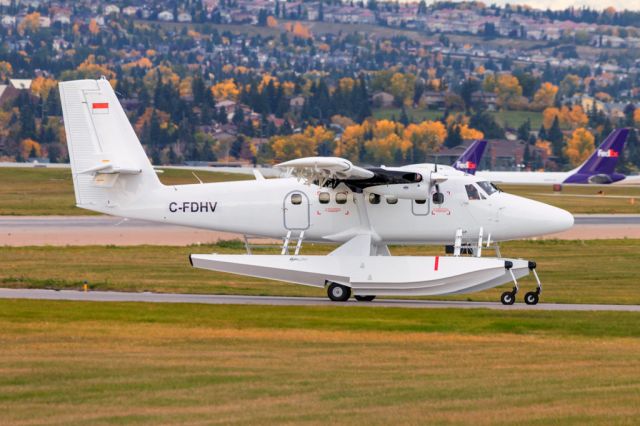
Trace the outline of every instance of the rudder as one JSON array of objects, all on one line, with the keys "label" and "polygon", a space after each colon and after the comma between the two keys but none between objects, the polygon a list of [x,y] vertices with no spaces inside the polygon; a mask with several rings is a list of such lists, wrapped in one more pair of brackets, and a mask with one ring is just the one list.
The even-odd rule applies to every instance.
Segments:
[{"label": "rudder", "polygon": [[71,163],[76,201],[79,207],[102,211],[106,208],[116,206],[125,196],[129,201],[150,189],[162,186],[110,84],[105,78],[100,80],[79,80],[59,83],[59,87],[68,149]]}]

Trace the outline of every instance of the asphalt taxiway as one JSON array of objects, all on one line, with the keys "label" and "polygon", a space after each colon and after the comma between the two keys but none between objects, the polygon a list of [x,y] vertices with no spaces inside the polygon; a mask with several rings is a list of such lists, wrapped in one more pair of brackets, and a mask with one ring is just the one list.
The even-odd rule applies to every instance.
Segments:
[{"label": "asphalt taxiway", "polygon": [[345,302],[333,302],[324,298],[304,297],[246,296],[162,293],[143,293],[92,291],[87,292],[70,290],[18,289],[0,289],[0,299],[60,300],[64,301],[107,302],[183,303],[219,305],[254,305],[277,306],[317,306],[350,307],[401,308],[426,309],[458,308],[469,309],[516,310],[559,311],[605,311],[640,312],[640,305],[575,304],[565,304],[543,303],[532,306],[522,303],[506,306],[498,302],[437,301],[425,300],[391,299],[381,299],[370,302],[359,302],[352,300]]}]

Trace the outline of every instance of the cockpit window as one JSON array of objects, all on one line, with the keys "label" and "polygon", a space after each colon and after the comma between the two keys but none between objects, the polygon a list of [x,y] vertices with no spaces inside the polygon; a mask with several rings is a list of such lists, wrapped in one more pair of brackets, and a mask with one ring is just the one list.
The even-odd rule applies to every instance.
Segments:
[{"label": "cockpit window", "polygon": [[477,182],[478,186],[483,190],[484,190],[486,194],[490,196],[494,193],[498,192],[498,189],[492,184],[486,181],[480,181],[482,182]]},{"label": "cockpit window", "polygon": [[469,200],[479,200],[481,199],[480,194],[478,190],[475,186],[471,184],[466,184],[465,187]]}]

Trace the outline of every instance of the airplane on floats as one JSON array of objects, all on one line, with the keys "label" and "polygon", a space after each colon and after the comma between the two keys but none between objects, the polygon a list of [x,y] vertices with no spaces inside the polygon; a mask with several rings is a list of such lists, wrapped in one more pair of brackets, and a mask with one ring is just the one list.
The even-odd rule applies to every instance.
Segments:
[{"label": "airplane on floats", "polygon": [[615,172],[615,168],[629,133],[629,128],[615,129],[591,155],[585,162],[573,170],[565,172],[519,172],[497,171],[478,171],[475,175],[496,184],[609,184],[618,182],[623,183],[627,176]]},{"label": "airplane on floats", "polygon": [[[537,282],[536,290],[525,293],[526,304],[538,303],[541,286],[534,261],[501,257],[498,249],[495,257],[482,257],[482,250],[492,243],[558,232],[571,228],[574,220],[570,213],[555,207],[500,191],[486,180],[445,166],[431,164],[397,167],[361,168],[342,158],[311,157],[292,160],[278,165],[289,177],[268,179],[256,172],[256,180],[205,184],[162,185],[108,81],[101,79],[61,82],[59,86],[77,207],[111,215],[284,240],[280,255],[241,255],[191,254],[189,259],[193,267],[325,288],[331,301],[346,301],[353,294],[358,301],[371,301],[377,296],[439,295],[476,292],[513,281],[513,289],[502,294],[501,303],[514,304],[518,290],[518,280],[532,272]],[[389,244],[446,244],[450,256],[390,256]],[[338,247],[326,256],[300,254],[303,242],[338,243]]]}]

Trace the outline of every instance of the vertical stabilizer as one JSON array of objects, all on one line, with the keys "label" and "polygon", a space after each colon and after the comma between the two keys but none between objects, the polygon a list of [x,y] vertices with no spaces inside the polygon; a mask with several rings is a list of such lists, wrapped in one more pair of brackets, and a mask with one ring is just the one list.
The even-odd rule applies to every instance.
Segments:
[{"label": "vertical stabilizer", "polygon": [[629,129],[624,128],[614,130],[582,165],[573,171],[563,183],[588,183],[605,184],[615,182],[624,179],[624,175],[615,172],[615,168],[629,133]]},{"label": "vertical stabilizer", "polygon": [[71,164],[77,206],[99,211],[115,207],[123,201],[133,202],[147,191],[162,186],[109,82],[105,79],[61,82],[59,86],[67,143]]},{"label": "vertical stabilizer", "polygon": [[487,144],[487,140],[475,140],[461,155],[454,163],[453,167],[458,170],[474,175],[481,160]]}]

